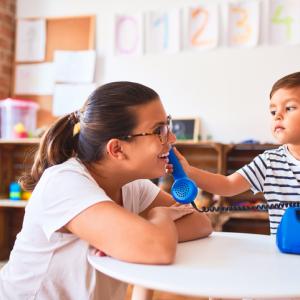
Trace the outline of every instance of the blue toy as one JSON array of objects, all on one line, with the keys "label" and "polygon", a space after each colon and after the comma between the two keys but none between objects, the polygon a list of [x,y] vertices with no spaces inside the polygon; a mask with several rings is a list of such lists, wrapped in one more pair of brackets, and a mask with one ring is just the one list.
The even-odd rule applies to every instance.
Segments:
[{"label": "blue toy", "polygon": [[280,251],[285,253],[300,254],[300,208],[294,207],[288,207],[285,212],[282,218],[277,230],[276,241],[278,247]]},{"label": "blue toy", "polygon": [[174,199],[178,202],[182,204],[186,204],[191,203],[194,201],[197,196],[198,192],[198,189],[194,181],[188,178],[177,158],[172,148],[169,153],[169,161],[173,166],[173,176],[175,181],[174,182],[171,188],[171,193]]},{"label": "blue toy", "polygon": [[20,200],[21,198],[21,188],[20,184],[16,182],[12,182],[9,187],[9,199],[12,200]]}]

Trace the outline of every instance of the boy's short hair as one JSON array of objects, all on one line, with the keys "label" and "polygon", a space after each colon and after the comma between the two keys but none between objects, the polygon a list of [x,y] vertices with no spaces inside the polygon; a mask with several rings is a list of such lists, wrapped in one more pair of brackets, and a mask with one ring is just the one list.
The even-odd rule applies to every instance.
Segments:
[{"label": "boy's short hair", "polygon": [[284,77],[275,82],[271,90],[270,95],[270,99],[276,91],[282,88],[288,88],[286,89],[300,87],[300,72],[295,72]]}]

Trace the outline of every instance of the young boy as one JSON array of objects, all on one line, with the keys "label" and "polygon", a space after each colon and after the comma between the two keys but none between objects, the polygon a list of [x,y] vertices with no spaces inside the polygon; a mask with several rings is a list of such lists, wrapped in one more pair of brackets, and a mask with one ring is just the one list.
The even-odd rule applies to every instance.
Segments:
[{"label": "young boy", "polygon": [[[266,151],[262,154],[258,155],[250,164],[246,165],[236,172],[228,176],[224,176],[219,174],[213,174],[190,166],[183,156],[177,150],[176,153],[188,176],[195,181],[200,188],[208,192],[224,196],[232,196],[246,191],[250,188],[254,193],[263,192],[268,205],[285,202],[300,201],[300,71],[283,77],[274,84],[270,93],[270,100],[269,105],[272,118],[272,133],[281,146],[276,149]],[[272,234],[276,234],[278,225],[286,208],[269,209],[270,229]]]}]

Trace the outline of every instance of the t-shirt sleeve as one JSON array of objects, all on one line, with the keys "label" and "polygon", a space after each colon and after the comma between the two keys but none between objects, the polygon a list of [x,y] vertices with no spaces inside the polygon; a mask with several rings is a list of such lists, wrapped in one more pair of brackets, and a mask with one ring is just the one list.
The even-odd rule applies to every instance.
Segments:
[{"label": "t-shirt sleeve", "polygon": [[140,213],[146,209],[154,200],[160,191],[160,188],[148,179],[143,179],[139,180],[135,180],[136,188],[138,188],[138,192],[137,195],[139,195],[138,200],[139,201],[138,210],[136,213]]},{"label": "t-shirt sleeve", "polygon": [[76,170],[65,170],[59,172],[53,176],[50,177],[45,184],[43,191],[43,199],[42,218],[40,218],[42,224],[42,228],[49,241],[53,233],[65,225],[77,215],[89,207],[97,203],[104,201],[112,201],[102,188],[100,188],[92,178]]},{"label": "t-shirt sleeve", "polygon": [[254,158],[252,162],[246,165],[237,171],[240,175],[241,175],[248,181],[250,185],[251,191],[255,194],[259,192],[263,192],[264,188],[265,176],[266,178],[267,162],[268,160],[266,151],[264,153],[259,155]]}]

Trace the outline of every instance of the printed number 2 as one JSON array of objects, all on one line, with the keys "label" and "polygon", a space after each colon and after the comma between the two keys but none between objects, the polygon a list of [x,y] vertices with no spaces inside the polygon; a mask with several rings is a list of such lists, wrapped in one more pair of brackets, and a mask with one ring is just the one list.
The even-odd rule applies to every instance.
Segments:
[{"label": "printed number 2", "polygon": [[197,8],[192,11],[192,17],[193,19],[200,18],[202,14],[203,16],[203,22],[201,23],[199,28],[197,28],[196,32],[192,35],[191,40],[192,45],[196,46],[199,45],[209,44],[212,41],[206,40],[201,40],[201,35],[203,35],[205,29],[208,23],[209,17],[209,13],[206,9],[202,8]]}]

